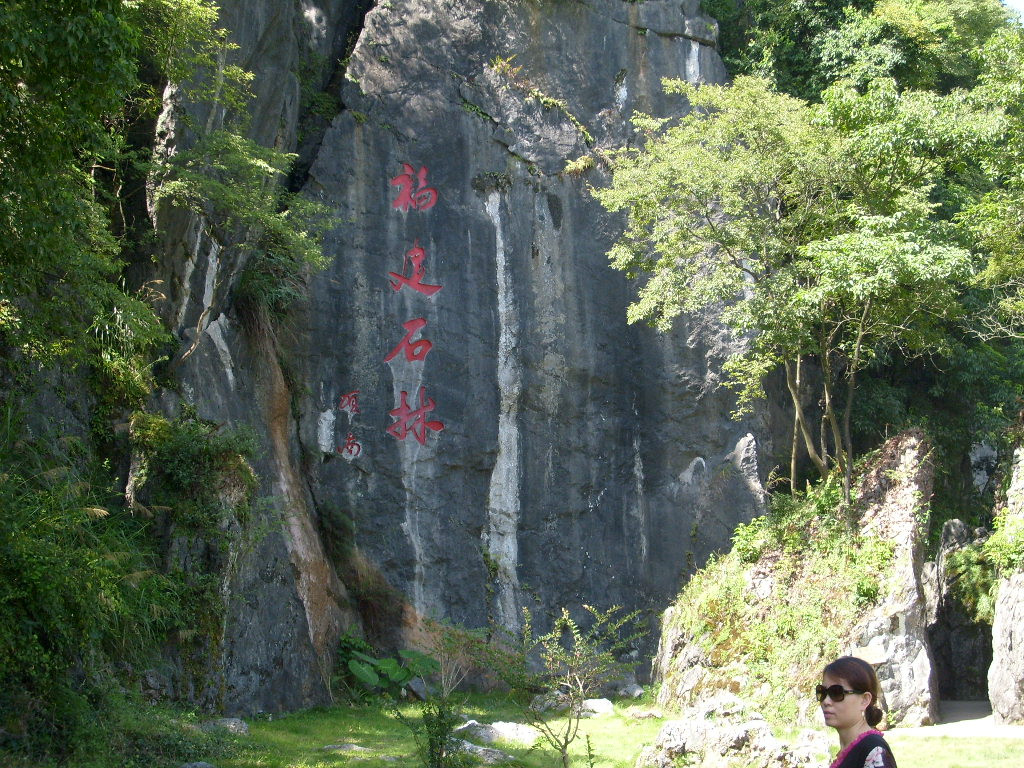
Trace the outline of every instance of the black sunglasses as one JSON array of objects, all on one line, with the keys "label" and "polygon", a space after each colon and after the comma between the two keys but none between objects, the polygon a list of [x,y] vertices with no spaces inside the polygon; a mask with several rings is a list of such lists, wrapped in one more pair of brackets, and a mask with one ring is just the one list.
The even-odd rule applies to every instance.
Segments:
[{"label": "black sunglasses", "polygon": [[841,685],[835,684],[830,686],[817,685],[815,689],[815,696],[819,702],[823,702],[826,697],[830,698],[834,702],[840,702],[844,700],[846,694],[861,694],[865,693],[864,691],[844,689]]}]

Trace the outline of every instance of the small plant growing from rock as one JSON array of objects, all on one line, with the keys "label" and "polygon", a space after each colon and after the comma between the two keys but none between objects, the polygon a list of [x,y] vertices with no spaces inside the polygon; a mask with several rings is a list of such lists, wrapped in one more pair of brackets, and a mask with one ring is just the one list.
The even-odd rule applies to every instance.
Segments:
[{"label": "small plant growing from rock", "polygon": [[[584,715],[584,703],[603,683],[620,675],[631,666],[618,660],[643,633],[637,626],[639,612],[624,613],[617,605],[604,612],[585,605],[590,621],[586,629],[582,628],[564,606],[547,633],[535,634],[531,613],[524,608],[522,633],[500,649],[492,646],[489,667],[511,690],[525,720],[539,730],[548,745],[559,753],[563,768],[569,767],[569,748],[579,734],[580,721]],[[555,703],[562,718],[552,719],[548,702]],[[530,701],[529,697],[538,690],[548,692]]]}]

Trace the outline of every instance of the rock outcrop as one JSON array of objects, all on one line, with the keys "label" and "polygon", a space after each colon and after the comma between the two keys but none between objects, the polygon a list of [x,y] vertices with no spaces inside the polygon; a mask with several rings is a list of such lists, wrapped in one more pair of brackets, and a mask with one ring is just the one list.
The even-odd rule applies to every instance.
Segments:
[{"label": "rock outcrop", "polygon": [[928,637],[933,656],[940,698],[951,700],[983,700],[987,698],[987,675],[992,659],[992,629],[989,623],[982,621],[965,605],[957,588],[957,582],[962,576],[956,566],[956,558],[966,552],[978,552],[990,533],[984,528],[971,529],[962,520],[952,519],[943,525],[938,554],[934,563],[925,563],[926,600],[928,617]]},{"label": "rock outcrop", "polygon": [[[742,561],[736,549],[693,583],[713,596],[711,626],[687,621],[687,615],[700,610],[702,595],[687,592],[663,615],[660,645],[654,661],[654,675],[662,684],[657,701],[660,706],[701,708],[725,690],[761,703],[796,694],[796,719],[807,723],[817,720],[817,709],[810,695],[814,674],[832,659],[815,657],[821,650],[809,650],[806,658],[782,660],[777,649],[770,658],[783,679],[770,686],[747,656],[766,652],[760,640],[753,652],[748,641],[725,636],[734,625],[726,624],[725,632],[715,622],[742,616],[743,627],[762,621],[769,628],[772,615],[792,615],[791,599],[811,601],[806,608],[817,615],[840,642],[830,652],[860,656],[875,666],[883,693],[882,707],[888,712],[889,724],[927,724],[936,721],[938,699],[932,658],[928,642],[923,567],[924,523],[932,489],[933,471],[923,433],[911,430],[888,440],[862,480],[857,505],[860,540],[893,548],[891,561],[882,565],[877,573],[862,573],[857,576],[877,584],[876,594],[860,598],[871,606],[863,609],[851,596],[855,584],[840,583],[833,589],[817,587],[830,564],[827,556],[823,561],[818,536],[826,537],[842,509],[829,510],[834,519],[788,520],[778,524],[782,530],[796,526],[810,528],[812,539],[795,552],[772,539],[762,539],[750,563]],[[721,594],[713,592],[717,583],[728,586]],[[817,649],[825,646],[811,643],[807,647]],[[846,546],[856,546],[852,537]]]},{"label": "rock outcrop", "polygon": [[[1005,573],[999,581],[992,631],[992,663],[988,673],[988,691],[995,721],[1001,723],[1024,723],[1024,572]],[[1003,526],[1021,525],[1020,521],[1024,518],[1024,447],[1018,447],[1014,454],[1005,507],[998,512]]]},{"label": "rock outcrop", "polygon": [[792,768],[821,764],[821,758],[828,753],[828,743],[822,733],[806,732],[795,745],[786,744],[774,736],[771,728],[760,713],[749,710],[737,697],[721,693],[697,706],[683,710],[680,717],[667,722],[660,731],[655,743],[643,750],[635,763],[635,768],[670,768],[674,766],[696,764],[710,768],[729,768],[737,764],[753,768]]},{"label": "rock outcrop", "polygon": [[[479,627],[491,620],[514,629],[526,604],[542,609],[585,602],[661,607],[673,597],[683,574],[727,542],[735,525],[761,511],[760,456],[769,446],[764,422],[733,422],[731,395],[719,388],[721,363],[736,343],[713,318],[693,318],[666,335],[624,323],[631,283],[608,267],[605,254],[621,225],[592,200],[586,187],[607,181],[602,153],[635,140],[627,118],[636,109],[669,115],[686,107],[660,91],[663,76],[718,82],[725,74],[714,48],[716,24],[700,13],[698,1],[533,3],[504,0],[387,0],[371,7],[363,0],[224,0],[222,19],[238,46],[238,63],[256,73],[252,137],[264,144],[300,152],[291,186],[329,206],[338,221],[325,240],[329,268],[309,277],[306,305],[282,326],[246,316],[232,292],[249,256],[242,233],[215,233],[202,217],[158,206],[151,211],[167,234],[161,263],[136,275],[139,282],[157,279],[168,298],[162,312],[181,344],[170,366],[177,383],[157,403],[168,414],[187,401],[212,421],[253,425],[267,449],[253,466],[283,518],[239,564],[231,586],[221,685],[227,712],[271,711],[323,702],[337,636],[366,627],[385,639],[428,613]],[[159,152],[172,153],[189,141],[181,115],[189,110],[199,125],[215,126],[222,117],[184,103],[171,88],[159,126]]]},{"label": "rock outcrop", "polygon": [[925,725],[937,722],[938,689],[928,637],[924,577],[924,526],[928,504],[931,498],[934,470],[928,455],[929,446],[922,432],[911,430],[887,441],[882,447],[880,459],[863,478],[859,498],[866,507],[860,519],[861,532],[893,542],[893,557],[879,603],[861,620],[853,631],[851,652],[874,665],[882,688],[883,702],[891,724]]}]

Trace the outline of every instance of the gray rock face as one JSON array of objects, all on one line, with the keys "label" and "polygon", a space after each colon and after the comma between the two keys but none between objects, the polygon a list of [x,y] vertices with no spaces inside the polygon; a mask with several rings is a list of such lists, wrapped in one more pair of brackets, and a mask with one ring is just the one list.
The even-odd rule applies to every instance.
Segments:
[{"label": "gray rock face", "polygon": [[[1004,575],[999,581],[992,631],[992,663],[988,673],[988,692],[995,721],[999,723],[1024,723],[1024,573],[1018,572]],[[1010,482],[1006,497],[1006,507],[998,513],[1006,520],[1024,518],[1024,447],[1018,447],[1014,454]]]},{"label": "gray rock face", "polygon": [[993,628],[993,661],[988,674],[988,689],[994,720],[999,723],[1024,723],[1024,574],[1016,573],[1001,581],[996,604]]},{"label": "gray rock face", "polygon": [[587,194],[586,185],[608,180],[598,167],[581,178],[562,172],[568,161],[631,141],[625,117],[637,108],[669,113],[682,107],[661,95],[659,81],[665,75],[714,80],[723,72],[705,37],[695,37],[697,3],[648,2],[632,5],[615,0],[535,6],[524,3],[404,1],[378,5],[370,13],[346,74],[342,99],[348,108],[328,128],[305,190],[335,208],[342,223],[328,238],[331,267],[313,280],[308,346],[302,350],[307,391],[298,428],[304,451],[320,458],[309,470],[316,507],[352,520],[353,545],[409,599],[416,614],[439,613],[472,625],[519,626],[521,608],[535,595],[543,609],[589,601],[635,605],[668,601],[688,561],[698,563],[727,540],[735,523],[760,509],[755,425],[729,422],[729,396],[717,388],[720,363],[733,344],[720,327],[701,319],[666,337],[625,324],[623,311],[632,294],[628,281],[608,268],[605,254],[619,228]]},{"label": "gray rock face", "polygon": [[[345,629],[392,639],[418,615],[434,615],[473,625],[519,626],[521,608],[589,604],[663,607],[675,595],[684,572],[727,543],[735,524],[761,512],[760,456],[771,447],[765,422],[731,422],[732,396],[719,388],[721,363],[736,343],[712,318],[692,318],[667,335],[624,323],[634,286],[608,266],[605,254],[622,224],[597,206],[586,186],[608,182],[601,153],[635,140],[626,118],[636,109],[669,115],[686,107],[660,92],[663,76],[718,82],[725,73],[712,45],[716,24],[699,13],[698,0],[529,4],[507,0],[393,0],[376,4],[359,24],[363,1],[232,2],[222,17],[257,81],[253,135],[263,143],[300,150],[303,192],[329,205],[339,220],[325,242],[330,267],[309,278],[308,303],[287,328],[246,330],[232,302],[232,290],[246,251],[207,231],[202,218],[156,208],[152,214],[166,225],[168,258],[158,271],[169,298],[163,312],[183,343],[172,365],[181,395],[206,418],[255,426],[267,447],[255,468],[285,518],[238,567],[226,632],[225,708],[232,712],[269,711],[323,702],[335,641]],[[331,120],[303,114],[299,69],[311,61],[314,82],[343,106]],[[169,91],[158,151],[171,152],[181,141],[175,93]],[[579,176],[564,172],[567,163],[589,153],[594,167]],[[180,396],[167,393],[160,406],[174,412]],[[347,59],[345,41],[358,38]]]},{"label": "gray rock face", "polygon": [[890,724],[927,725],[937,721],[938,690],[927,632],[927,618],[923,569],[923,512],[932,494],[933,468],[927,457],[928,447],[922,432],[911,430],[889,440],[883,446],[881,459],[863,479],[859,497],[867,506],[859,524],[863,533],[892,541],[895,547],[888,580],[878,603],[859,623],[852,634],[851,653],[874,665],[882,688],[883,708],[887,710]]},{"label": "gray rock face", "polygon": [[967,546],[981,544],[987,536],[985,529],[973,531],[961,520],[949,520],[943,526],[939,552],[934,565],[934,576],[925,599],[928,605],[928,636],[933,655],[940,698],[952,700],[983,700],[987,698],[987,675],[992,659],[992,629],[987,623],[977,622],[957,597],[953,581],[959,576],[955,571],[951,572],[949,561],[952,555]]}]

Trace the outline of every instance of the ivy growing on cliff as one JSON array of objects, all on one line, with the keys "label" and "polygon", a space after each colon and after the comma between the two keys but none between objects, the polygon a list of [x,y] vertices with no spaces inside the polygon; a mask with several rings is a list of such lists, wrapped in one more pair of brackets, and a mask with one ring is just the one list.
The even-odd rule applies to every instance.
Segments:
[{"label": "ivy growing on cliff", "polygon": [[[141,408],[153,388],[155,359],[171,339],[151,307],[157,288],[130,286],[123,275],[128,263],[158,257],[155,208],[174,204],[197,212],[221,244],[246,243],[252,294],[275,312],[284,312],[305,269],[321,261],[319,207],[282,191],[291,156],[246,138],[251,75],[232,63],[233,47],[218,23],[219,7],[209,0],[75,0],[58,4],[36,0],[11,0],[0,5],[0,325],[0,384],[9,421],[0,432],[1,564],[4,570],[0,612],[0,751],[27,755],[26,760],[68,758],[84,741],[79,738],[130,670],[112,663],[148,660],[172,632],[180,643],[202,630],[215,639],[226,564],[240,529],[250,542],[260,533],[245,517],[254,492],[252,473],[242,457],[253,449],[251,437],[186,415],[176,422],[140,416],[135,424],[138,451],[153,458],[147,484],[137,476],[125,499],[116,495],[115,463],[103,464],[80,442],[53,435],[49,444],[19,436],[13,403],[28,392],[35,372],[61,366],[66,372],[89,372],[102,420]],[[167,98],[196,109],[179,109],[180,130],[173,152],[153,156],[153,125]],[[177,534],[208,555],[210,568],[184,576],[160,535]],[[235,488],[237,508],[217,497]],[[114,441],[110,423],[93,435]]]}]

